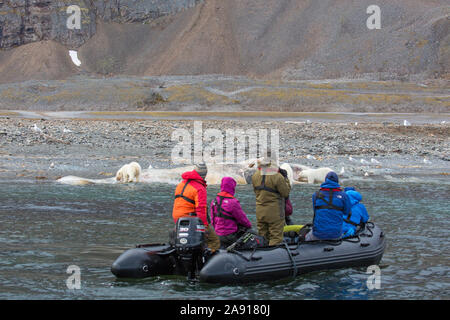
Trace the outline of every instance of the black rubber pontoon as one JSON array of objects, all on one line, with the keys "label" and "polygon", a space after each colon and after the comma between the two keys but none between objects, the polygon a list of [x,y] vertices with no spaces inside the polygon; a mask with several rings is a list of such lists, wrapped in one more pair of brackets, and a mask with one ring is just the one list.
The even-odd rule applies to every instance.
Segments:
[{"label": "black rubber pontoon", "polygon": [[[385,249],[386,243],[385,236],[380,228],[370,222],[359,232],[358,237],[336,241],[329,241],[299,242],[298,239],[285,237],[285,244],[278,246],[229,251],[222,249],[210,257],[204,255],[190,256],[188,260],[174,245],[143,245],[126,251],[112,264],[111,271],[119,278],[142,278],[163,275],[184,275],[190,278],[198,278],[201,282],[227,284],[233,284],[273,280],[292,277],[312,271],[353,267],[360,267],[379,264]],[[191,258],[196,261],[188,263]]]},{"label": "black rubber pontoon", "polygon": [[211,283],[241,283],[280,279],[319,270],[366,266],[379,264],[385,249],[385,237],[381,230],[373,225],[369,230],[369,234],[361,233],[359,238],[337,241],[304,242],[294,245],[287,244],[275,247],[260,248],[254,251],[250,250],[240,250],[238,254],[231,252],[223,252],[213,256],[201,270],[199,276],[200,281]]}]

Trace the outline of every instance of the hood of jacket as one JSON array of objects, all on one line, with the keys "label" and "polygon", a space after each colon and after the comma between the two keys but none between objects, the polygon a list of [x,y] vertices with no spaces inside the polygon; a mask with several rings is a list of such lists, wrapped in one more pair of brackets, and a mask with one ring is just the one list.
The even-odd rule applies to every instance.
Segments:
[{"label": "hood of jacket", "polygon": [[185,172],[181,175],[182,179],[186,180],[190,179],[192,180],[196,180],[201,183],[205,185],[206,185],[206,183],[204,179],[194,170],[192,171]]},{"label": "hood of jacket", "polygon": [[328,179],[326,179],[324,183],[322,183],[320,187],[323,188],[335,189],[340,188],[340,187],[339,183],[336,182],[332,180]]},{"label": "hood of jacket", "polygon": [[233,196],[235,195],[235,188],[237,183],[236,182],[233,178],[229,177],[224,177],[221,182],[221,192],[225,192]]},{"label": "hood of jacket", "polygon": [[331,180],[337,183],[339,183],[339,179],[337,175],[334,171],[329,172],[326,176],[325,179],[326,180]]},{"label": "hood of jacket", "polygon": [[345,193],[349,196],[352,206],[356,204],[362,200],[362,195],[358,192],[354,190],[350,190]]}]

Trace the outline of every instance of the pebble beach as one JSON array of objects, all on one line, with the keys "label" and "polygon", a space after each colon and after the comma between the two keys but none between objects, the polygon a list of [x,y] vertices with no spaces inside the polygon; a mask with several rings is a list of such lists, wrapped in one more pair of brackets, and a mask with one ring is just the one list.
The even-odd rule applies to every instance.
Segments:
[{"label": "pebble beach", "polygon": [[[132,161],[138,161],[143,168],[152,167],[167,168],[175,166],[171,161],[171,152],[177,142],[172,140],[172,132],[177,129],[186,129],[193,134],[194,120],[110,120],[60,119],[27,119],[3,117],[0,121],[0,178],[25,178],[53,180],[65,175],[86,175],[92,178],[112,176],[122,164]],[[279,130],[280,160],[315,167],[328,166],[338,171],[364,176],[375,175],[379,172],[393,174],[405,174],[436,175],[444,177],[450,173],[450,127],[449,123],[404,125],[400,123],[390,123],[366,122],[362,123],[342,122],[219,120],[205,120],[201,122],[203,131],[213,128],[221,130],[224,134],[229,129],[240,130],[256,129]]]}]

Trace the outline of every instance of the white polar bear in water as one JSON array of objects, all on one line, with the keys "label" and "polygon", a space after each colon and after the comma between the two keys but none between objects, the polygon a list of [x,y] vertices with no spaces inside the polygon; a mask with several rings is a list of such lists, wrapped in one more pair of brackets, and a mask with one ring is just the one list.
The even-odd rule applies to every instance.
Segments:
[{"label": "white polar bear in water", "polygon": [[[284,163],[280,165],[280,168],[286,170],[288,179],[291,185],[295,184],[304,183],[312,184],[317,183],[323,183],[328,172],[333,171],[333,170],[329,168],[319,168],[315,169],[299,164],[294,164]],[[248,166],[251,168],[255,166],[261,159],[255,159],[248,162]],[[251,177],[246,183],[251,183]]]},{"label": "white polar bear in water", "polygon": [[[56,180],[61,183],[75,185],[98,184],[105,184],[126,183],[134,181],[144,183],[152,183],[156,182],[163,183],[176,184],[180,182],[182,173],[194,170],[194,165],[174,168],[158,169],[151,167],[142,170],[140,165],[136,162],[130,169],[130,164],[125,165],[118,170],[115,177],[100,179],[90,179],[73,176],[67,176]],[[220,163],[207,163],[208,172],[205,179],[208,185],[220,185],[221,181],[223,177],[231,177],[235,179],[238,184],[251,184],[251,177],[256,170],[255,165],[259,159],[253,159],[234,164]],[[287,171],[288,177],[291,185],[301,183],[322,183],[327,173],[333,170],[329,168],[322,168],[314,169],[298,164],[292,164],[284,163],[279,167]]]},{"label": "white polar bear in water", "polygon": [[292,187],[295,181],[294,179],[294,175],[292,167],[288,163],[284,163],[279,167],[282,169],[286,170],[288,179]]},{"label": "white polar bear in water", "polygon": [[333,170],[329,168],[323,167],[325,168],[321,168],[304,170],[300,173],[299,177],[299,181],[306,180],[307,180],[308,184],[319,184],[324,182],[325,180],[326,175]]},{"label": "white polar bear in water", "polygon": [[[246,171],[248,167],[240,163],[234,164],[223,164],[219,163],[215,164],[208,163],[207,166],[208,171],[205,179],[208,185],[220,185],[221,181],[223,177],[231,177],[236,180],[237,184],[246,184]],[[181,181],[181,175],[185,172],[194,170],[195,166],[187,166],[165,169],[156,169],[152,168],[144,171],[142,175],[142,182],[163,182],[177,184]]]},{"label": "white polar bear in water", "polygon": [[[194,170],[194,165],[174,168],[158,169],[151,167],[142,170],[139,164],[135,162],[135,165],[127,164],[120,168],[117,172],[115,177],[102,179],[90,179],[73,176],[66,176],[56,180],[61,183],[73,185],[102,184],[128,183],[133,181],[145,183],[152,183],[156,182],[163,183],[176,184],[180,182],[182,173]],[[222,163],[212,164],[207,164],[208,172],[205,179],[208,185],[220,185],[222,178],[226,176],[234,178],[238,184],[246,184],[250,169],[247,162],[243,163],[229,164]]]},{"label": "white polar bear in water", "polygon": [[316,169],[301,165],[295,164],[289,164],[292,168],[293,174],[293,180],[296,182],[305,182],[309,184],[319,184],[324,182],[326,176],[329,172],[334,171],[330,168],[326,167],[316,168]]},{"label": "white polar bear in water", "polygon": [[139,182],[139,178],[142,170],[140,165],[136,162],[132,162],[128,164],[126,164],[119,169],[116,174],[116,181],[118,181],[122,183]]}]

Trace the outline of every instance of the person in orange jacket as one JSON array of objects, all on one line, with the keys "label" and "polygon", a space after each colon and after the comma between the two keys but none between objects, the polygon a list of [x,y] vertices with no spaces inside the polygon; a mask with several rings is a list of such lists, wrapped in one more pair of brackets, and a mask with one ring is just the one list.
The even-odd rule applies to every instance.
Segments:
[{"label": "person in orange jacket", "polygon": [[182,174],[183,181],[177,185],[175,192],[175,198],[172,215],[175,224],[180,217],[196,216],[202,220],[206,230],[205,237],[207,246],[213,252],[220,248],[220,241],[217,235],[208,220],[207,211],[207,185],[205,179],[207,172],[207,168],[205,164],[197,164],[193,171],[189,171]]}]

